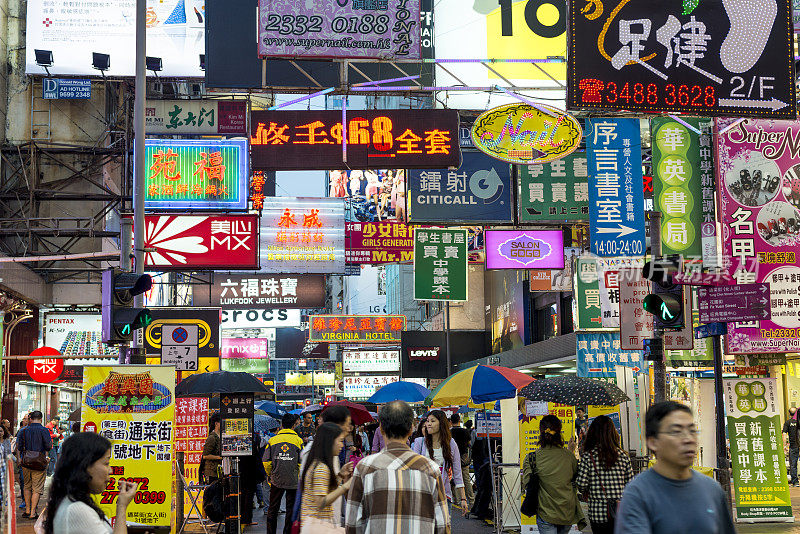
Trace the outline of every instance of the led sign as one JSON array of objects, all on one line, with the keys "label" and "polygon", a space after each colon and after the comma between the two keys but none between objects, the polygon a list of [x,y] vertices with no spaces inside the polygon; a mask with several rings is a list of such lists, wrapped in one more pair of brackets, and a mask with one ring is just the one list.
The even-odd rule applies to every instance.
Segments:
[{"label": "led sign", "polygon": [[318,315],[310,317],[310,326],[309,341],[326,342],[359,343],[399,343],[401,339],[401,332],[405,329],[406,319],[405,315]]}]

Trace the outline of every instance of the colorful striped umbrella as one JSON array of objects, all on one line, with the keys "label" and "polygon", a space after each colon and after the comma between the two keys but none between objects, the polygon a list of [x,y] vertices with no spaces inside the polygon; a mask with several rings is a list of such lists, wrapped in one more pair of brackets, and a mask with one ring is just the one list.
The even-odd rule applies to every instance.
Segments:
[{"label": "colorful striped umbrella", "polygon": [[478,365],[459,372],[449,377],[436,388],[425,400],[425,404],[436,407],[457,405],[482,404],[502,399],[515,398],[519,389],[534,381],[532,377],[509,368],[486,365]]}]

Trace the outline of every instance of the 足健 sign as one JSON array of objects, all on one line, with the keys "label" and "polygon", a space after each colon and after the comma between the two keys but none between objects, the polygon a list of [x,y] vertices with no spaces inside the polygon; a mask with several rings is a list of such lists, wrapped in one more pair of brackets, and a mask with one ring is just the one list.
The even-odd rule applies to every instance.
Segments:
[{"label": "\u8db3\u5065 sign", "polygon": [[484,234],[486,254],[486,269],[514,269],[529,268],[564,269],[564,257],[563,234],[562,230],[486,230]]},{"label": "\u8db3\u5065 sign", "polygon": [[405,329],[406,319],[405,315],[315,315],[310,317],[309,341],[322,342],[365,343],[382,343],[401,342],[401,332]]},{"label": "\u8db3\u5065 sign", "polygon": [[325,306],[325,276],[320,274],[250,275],[221,274],[217,273],[211,286],[211,305],[229,309],[278,308],[316,308]]},{"label": "\u8db3\u5065 sign", "polygon": [[343,352],[342,369],[345,372],[396,372],[400,371],[400,350],[347,350]]},{"label": "\u8db3\u5065 sign", "polygon": [[589,220],[588,176],[587,159],[585,151],[577,151],[562,158],[541,164],[518,166],[521,191],[519,202],[519,213],[520,221],[562,221]]},{"label": "\u8db3\u5065 sign", "polygon": [[91,99],[91,79],[68,79],[44,78],[42,81],[42,99]]},{"label": "\u8db3\u5065 sign", "polygon": [[196,100],[147,100],[145,106],[145,127],[147,134],[173,135],[178,134],[209,135],[247,135],[247,100]]},{"label": "\u8db3\u5065 sign", "polygon": [[468,258],[467,229],[440,229],[416,229],[414,237],[414,300],[467,301]]}]

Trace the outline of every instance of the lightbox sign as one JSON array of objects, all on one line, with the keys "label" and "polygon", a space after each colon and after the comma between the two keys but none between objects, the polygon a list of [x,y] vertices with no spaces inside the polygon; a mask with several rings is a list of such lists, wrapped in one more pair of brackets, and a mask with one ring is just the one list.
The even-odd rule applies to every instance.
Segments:
[{"label": "lightbox sign", "polygon": [[348,398],[357,399],[366,399],[370,397],[379,389],[389,384],[400,381],[399,375],[373,375],[371,376],[347,376],[343,377],[343,395]]},{"label": "lightbox sign", "polygon": [[440,347],[415,347],[413,348],[408,348],[408,355],[409,361],[438,361],[440,356]]},{"label": "lightbox sign", "polygon": [[253,309],[241,310],[235,309],[233,310],[222,310],[219,312],[220,318],[220,328],[225,329],[261,328],[299,327],[301,322],[301,315],[299,309]]},{"label": "lightbox sign", "polygon": [[476,118],[471,133],[475,147],[496,159],[518,164],[531,164],[544,163],[564,157],[574,151],[580,143],[582,135],[580,123],[572,116],[556,108],[540,104],[534,106],[522,103],[512,103],[488,110]]},{"label": "lightbox sign", "polygon": [[420,59],[420,0],[327,0],[311,2],[299,2],[295,0],[259,0],[258,57],[325,58]]},{"label": "lightbox sign", "polygon": [[399,343],[401,339],[401,332],[405,329],[406,319],[405,315],[317,315],[310,317],[310,326],[309,341],[322,342],[363,343]]},{"label": "lightbox sign", "polygon": [[413,260],[413,227],[392,219],[373,222],[345,222],[346,238],[346,263],[363,264],[372,264],[406,262]]},{"label": "lightbox sign", "polygon": [[145,129],[148,135],[157,134],[173,135],[177,134],[210,135],[220,135],[229,134],[247,136],[247,102],[243,100],[187,100],[147,100],[145,107]]},{"label": "lightbox sign", "polygon": [[[254,170],[322,170],[386,168],[435,168],[459,167],[460,161],[458,112],[454,110],[420,109],[390,109],[386,110],[348,110],[346,129],[342,128],[342,112],[329,110],[251,111],[251,165]],[[343,158],[343,139],[346,140],[347,160]]]},{"label": "lightbox sign", "polygon": [[723,115],[774,118],[795,118],[796,89],[793,71],[794,65],[791,0],[771,0],[767,2],[729,2],[711,1],[677,2],[670,0],[632,0],[612,9],[603,9],[599,3],[588,9],[572,9],[569,30],[567,93],[568,108],[604,111],[629,111],[662,114],[679,112],[697,115]]},{"label": "lightbox sign", "polygon": [[253,373],[269,373],[269,361],[268,354],[269,340],[264,338],[221,338],[221,357],[220,366],[222,371],[235,371]]},{"label": "lightbox sign", "polygon": [[248,198],[248,152],[246,139],[205,140],[173,139],[146,139],[145,144],[145,208],[150,209],[200,209],[223,210],[246,210]]},{"label": "lightbox sign", "polygon": [[527,268],[548,269],[564,269],[563,231],[559,230],[486,230],[484,234],[486,246],[486,269],[523,269]]},{"label": "lightbox sign", "polygon": [[328,273],[342,274],[345,270],[345,230],[344,225],[345,213],[344,200],[332,198],[303,198],[271,197],[264,199],[261,220],[261,266],[263,272]]},{"label": "lightbox sign", "polygon": [[343,351],[343,372],[396,372],[400,371],[400,350],[359,350],[357,351]]},{"label": "lightbox sign", "polygon": [[513,208],[510,165],[480,152],[462,152],[462,164],[458,169],[420,170],[411,170],[408,175],[407,186],[411,205],[409,220],[413,222],[438,223],[451,223],[455,222],[472,223],[507,223],[513,221]]},{"label": "lightbox sign", "polygon": [[94,356],[113,355],[117,351],[106,346],[101,342],[102,317],[100,313],[94,314],[72,313],[47,313],[44,317],[44,325],[43,332],[45,344],[54,348],[66,357],[86,355]]},{"label": "lightbox sign", "polygon": [[161,271],[172,270],[226,270],[235,269],[248,270],[259,269],[259,218],[254,215],[163,215],[145,215],[144,249],[153,249],[145,251],[145,268]]},{"label": "lightbox sign", "polygon": [[216,274],[210,289],[211,305],[229,309],[270,308],[316,308],[325,306],[325,276],[317,274],[287,275],[250,275]]}]

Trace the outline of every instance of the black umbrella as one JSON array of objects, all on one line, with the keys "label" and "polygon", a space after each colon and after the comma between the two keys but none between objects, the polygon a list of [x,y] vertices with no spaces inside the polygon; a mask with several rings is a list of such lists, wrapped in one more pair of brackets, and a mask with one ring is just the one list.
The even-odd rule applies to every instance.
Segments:
[{"label": "black umbrella", "polygon": [[536,380],[521,389],[518,395],[531,400],[553,402],[573,406],[597,405],[602,406],[614,406],[630,400],[628,396],[615,385],[608,382],[593,379],[574,376],[562,376]]},{"label": "black umbrella", "polygon": [[271,394],[270,390],[261,382],[250,374],[243,372],[217,371],[205,373],[195,374],[183,380],[176,387],[176,397],[199,396],[208,396],[221,393],[240,393]]}]

